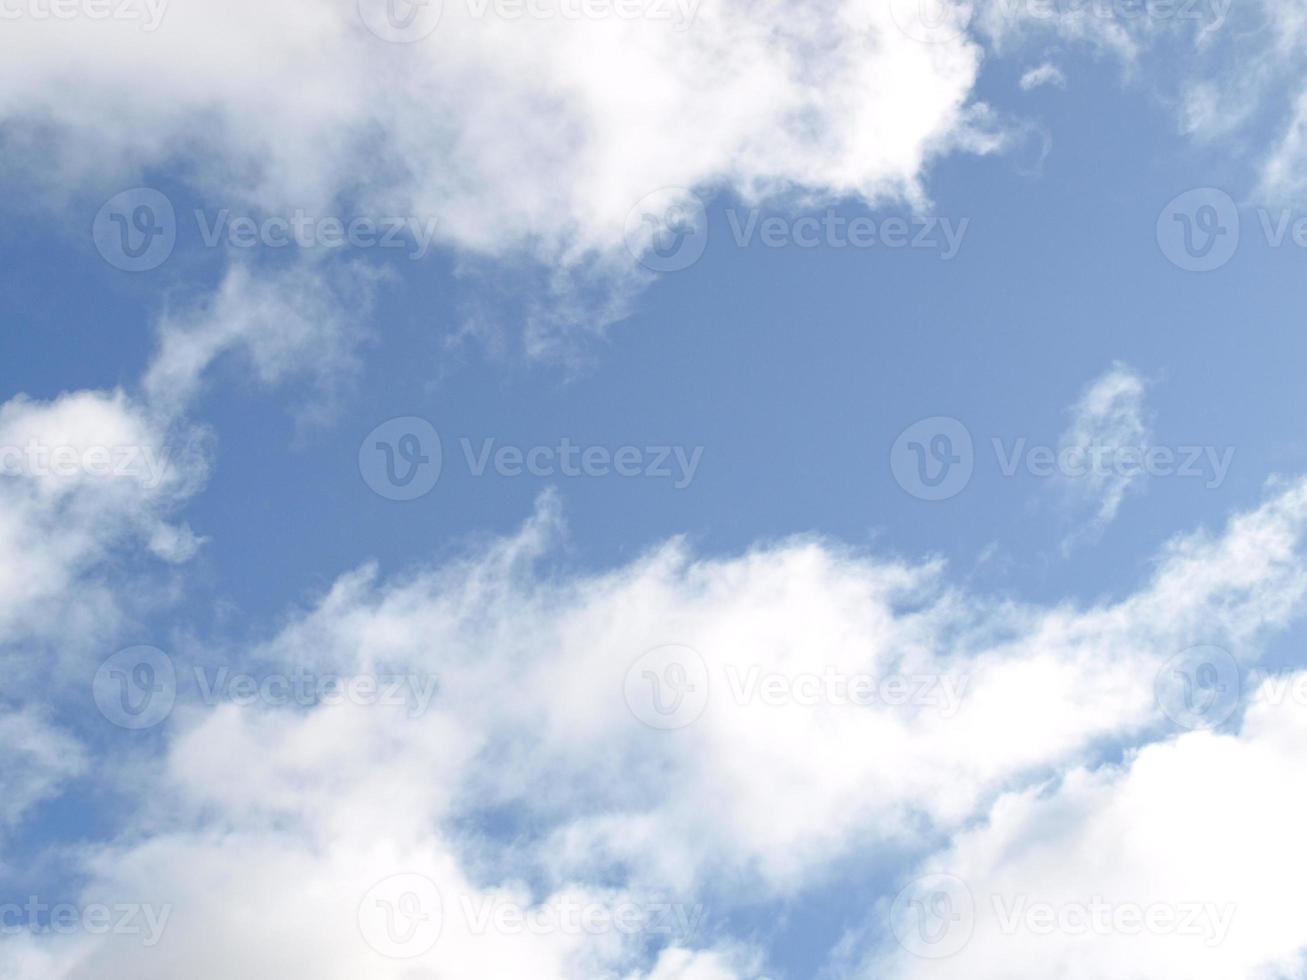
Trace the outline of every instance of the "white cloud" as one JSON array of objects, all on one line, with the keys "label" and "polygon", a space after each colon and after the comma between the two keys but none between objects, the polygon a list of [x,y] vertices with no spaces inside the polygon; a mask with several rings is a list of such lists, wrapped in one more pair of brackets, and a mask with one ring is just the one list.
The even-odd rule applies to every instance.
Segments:
[{"label": "white cloud", "polygon": [[[477,931],[464,903],[621,905],[665,898],[726,913],[743,904],[797,896],[853,857],[917,852],[928,837],[956,835],[942,862],[982,891],[1010,889],[1064,903],[1086,883],[1131,896],[1215,895],[1245,910],[1216,956],[1201,961],[1195,946],[998,940],[986,919],[965,954],[973,975],[1016,976],[1028,961],[1089,977],[1183,964],[1186,976],[1252,975],[1267,963],[1292,964],[1304,939],[1271,855],[1250,872],[1228,863],[1229,847],[1176,856],[1176,836],[1194,848],[1250,824],[1283,848],[1304,814],[1290,752],[1302,719],[1257,708],[1239,736],[1199,734],[1144,749],[1122,769],[1076,770],[1051,792],[1047,777],[1158,733],[1153,677],[1175,652],[1197,641],[1226,642],[1248,657],[1294,618],[1306,592],[1307,483],[1292,483],[1218,534],[1196,533],[1166,546],[1152,578],[1119,603],[1034,605],[962,591],[939,564],[890,561],[807,538],[708,560],[675,541],[607,574],[545,574],[538,565],[561,532],[550,500],[521,534],[460,560],[386,581],[370,566],[341,578],[323,600],[250,655],[249,661],[321,671],[435,673],[442,689],[429,712],[345,704],[295,710],[178,707],[165,754],[130,775],[150,793],[123,837],[79,852],[84,902],[138,900],[169,911],[158,946],[127,936],[20,937],[0,947],[0,972],[19,977],[415,977],[435,969],[464,975],[722,980],[757,976],[762,954],[724,938],[716,921],[657,950],[647,934]],[[646,194],[669,186],[761,197],[924,201],[928,163],[953,148],[992,149],[971,96],[980,50],[963,36],[932,45],[910,40],[882,4],[706,1],[687,30],[652,22],[476,19],[453,1],[427,44],[389,46],[367,32],[349,4],[177,4],[156,34],[113,23],[9,24],[0,40],[0,107],[11,149],[41,147],[46,189],[78,199],[159,169],[184,172],[209,201],[278,214],[294,209],[439,217],[439,233],[471,269],[545,267],[546,305],[532,312],[538,350],[566,323],[620,316],[623,294],[647,281],[623,246],[628,212]],[[372,275],[320,262],[269,273],[238,264],[205,304],[164,317],[142,394],[77,391],[43,403],[20,397],[0,406],[0,447],[65,447],[79,461],[69,472],[31,469],[0,478],[0,641],[16,647],[56,625],[88,642],[114,632],[122,590],[97,574],[143,548],[169,563],[187,560],[199,543],[174,513],[205,479],[205,453],[175,454],[196,432],[182,420],[218,357],[239,352],[268,384],[304,374],[326,390],[349,370]],[[30,710],[0,708],[6,826],[89,768],[85,750]],[[444,929],[432,953],[405,962],[380,957],[357,920],[369,890],[390,874],[423,875],[445,899]],[[1141,378],[1119,364],[1085,391],[1061,444],[1127,447],[1148,441]],[[636,658],[666,644],[687,644],[702,656],[702,715],[675,731],[653,731]],[[1096,529],[1112,521],[1138,480],[1113,473],[1068,485]],[[1076,17],[1057,30],[1136,54],[1142,34]],[[94,449],[138,449],[144,469],[117,481],[87,463]],[[1286,187],[1302,147],[1292,129],[1268,169],[1271,185]],[[871,682],[869,705],[837,703],[828,678]],[[526,830],[497,835],[483,817],[508,813]],[[1048,64],[1022,78],[1023,89],[1058,80]],[[1189,104],[1195,127],[1217,113],[1198,95]],[[914,976],[924,965],[896,957],[890,967]]]},{"label": "white cloud", "polygon": [[0,801],[0,839],[36,804],[57,794],[65,780],[84,773],[87,763],[86,756],[77,741],[53,726],[32,708],[9,711],[0,705],[0,743],[6,747],[0,759],[0,786],[4,787]]},{"label": "white cloud", "polygon": [[[186,559],[197,543],[186,527],[170,525],[169,517],[205,480],[207,473],[200,430],[153,413],[121,390],[106,392],[82,391],[64,394],[50,401],[38,401],[19,395],[0,407],[0,642],[25,634],[49,635],[54,630],[94,637],[112,621],[112,590],[86,573],[113,558],[116,549],[134,542],[151,548],[167,561]],[[75,584],[81,590],[76,605],[68,602]]]},{"label": "white cloud", "polygon": [[[639,200],[666,187],[733,191],[751,198],[797,192],[824,198],[924,201],[922,174],[931,159],[960,145],[980,150],[996,144],[978,134],[969,101],[981,54],[966,38],[924,45],[903,34],[886,4],[825,0],[798,6],[778,0],[703,0],[688,28],[656,17],[581,19],[496,16],[499,4],[448,0],[434,33],[415,44],[388,44],[367,30],[355,4],[216,2],[170,4],[157,32],[130,23],[9,21],[0,44],[0,118],[9,124],[11,166],[21,168],[25,133],[40,134],[30,146],[31,180],[53,182],[56,191],[131,181],[156,168],[187,173],[211,205],[284,213],[396,215],[438,219],[439,239],[469,256],[551,268],[556,307],[573,312],[581,292],[574,277],[603,282],[598,307],[611,314],[610,297],[647,280],[623,244],[626,219]],[[651,12],[677,7],[650,3]]]},{"label": "white cloud", "polygon": [[[322,672],[436,674],[441,691],[427,712],[347,703],[301,711],[228,705],[214,710],[178,706],[167,764],[151,766],[150,823],[117,843],[88,853],[86,902],[124,896],[174,906],[162,943],[146,950],[134,937],[82,938],[44,946],[50,976],[103,976],[224,978],[296,969],[324,977],[409,975],[370,949],[354,920],[367,889],[392,873],[418,873],[433,881],[452,908],[494,897],[530,905],[575,894],[602,904],[651,894],[725,913],[736,905],[795,895],[854,856],[917,848],[932,834],[959,832],[1001,793],[1041,783],[1049,772],[1092,759],[1120,739],[1148,738],[1163,722],[1153,700],[1153,677],[1170,656],[1199,639],[1226,643],[1248,655],[1293,618],[1307,587],[1301,540],[1307,525],[1307,484],[1294,484],[1231,523],[1224,535],[1181,538],[1165,549],[1153,578],[1122,602],[1081,608],[1000,603],[947,588],[939,566],[885,562],[816,541],[789,541],[730,559],[700,560],[676,542],[607,574],[561,577],[535,569],[560,532],[552,503],[518,535],[467,558],[386,584],[369,568],[341,579],[314,609],[250,655],[250,661]],[[428,959],[415,958],[408,968],[455,963],[469,975],[514,975],[523,962],[538,976],[637,976],[644,961],[627,936],[477,935],[456,915]],[[867,705],[776,703],[731,690],[754,668],[790,681],[806,675],[941,676],[963,682],[960,704],[913,700],[895,705],[878,689]],[[709,697],[698,720],[674,732],[648,728],[650,702],[629,702],[628,670],[645,651],[669,643],[689,644],[705,658]],[[513,814],[529,832],[499,836],[481,822],[490,813]],[[694,968],[709,977],[732,975],[703,951]],[[686,949],[718,948],[712,920]]]},{"label": "white cloud", "polygon": [[268,386],[296,376],[307,376],[315,385],[316,402],[304,410],[322,415],[331,413],[334,390],[356,367],[355,347],[369,332],[357,320],[370,306],[376,274],[363,266],[322,263],[301,263],[282,270],[256,272],[243,265],[232,266],[214,294],[197,306],[163,316],[158,326],[159,346],[142,382],[144,397],[158,410],[177,414],[190,405],[199,392],[205,375],[220,356],[233,351],[243,355],[257,378]]},{"label": "white cloud", "polygon": [[1265,200],[1302,202],[1307,199],[1307,88],[1298,95],[1293,105],[1290,119],[1280,138],[1264,162],[1258,192]]},{"label": "white cloud", "polygon": [[969,887],[975,912],[954,924],[959,936],[972,923],[975,935],[953,957],[933,961],[893,950],[864,975],[880,977],[983,978],[1146,976],[1152,978],[1276,978],[1301,975],[1307,940],[1298,894],[1307,866],[1300,832],[1307,815],[1307,779],[1302,772],[1300,747],[1307,732],[1307,705],[1271,697],[1265,688],[1250,708],[1239,733],[1196,732],[1144,748],[1119,767],[1071,771],[1056,786],[1031,789],[999,799],[981,828],[959,835],[950,848],[930,859],[925,869],[954,875]]},{"label": "white cloud", "polygon": [[1029,91],[1043,86],[1066,87],[1066,78],[1063,72],[1055,65],[1046,62],[1024,73],[1019,82],[1020,88],[1024,91]]},{"label": "white cloud", "polygon": [[1140,489],[1147,475],[1143,453],[1151,444],[1152,432],[1145,416],[1144,397],[1146,386],[1144,379],[1126,365],[1118,363],[1091,383],[1071,410],[1071,423],[1059,440],[1059,458],[1071,461],[1071,467],[1059,471],[1059,485],[1073,512],[1088,509],[1091,513],[1087,526],[1072,534],[1067,543],[1094,536],[1114,520],[1127,494]]}]

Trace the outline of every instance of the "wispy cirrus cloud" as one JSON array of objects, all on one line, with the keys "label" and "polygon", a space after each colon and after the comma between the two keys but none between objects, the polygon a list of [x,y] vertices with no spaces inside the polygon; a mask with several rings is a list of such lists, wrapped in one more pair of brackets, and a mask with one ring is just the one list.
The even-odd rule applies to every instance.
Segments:
[{"label": "wispy cirrus cloud", "polygon": [[1151,444],[1152,434],[1144,403],[1146,384],[1143,378],[1127,365],[1118,363],[1089,385],[1070,411],[1071,419],[1059,442],[1061,454],[1077,453],[1081,462],[1075,474],[1060,473],[1058,484],[1073,517],[1088,511],[1087,526],[1072,533],[1064,547],[1097,535],[1114,520],[1127,495],[1140,489],[1147,476],[1145,457]]}]

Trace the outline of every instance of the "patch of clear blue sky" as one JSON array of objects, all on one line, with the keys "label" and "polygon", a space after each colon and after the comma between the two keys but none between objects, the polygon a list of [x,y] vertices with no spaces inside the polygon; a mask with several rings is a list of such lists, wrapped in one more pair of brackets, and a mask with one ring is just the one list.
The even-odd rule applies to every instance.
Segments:
[{"label": "patch of clear blue sky", "polygon": [[[199,555],[186,601],[127,640],[163,644],[178,628],[205,637],[264,636],[284,613],[369,558],[390,574],[447,554],[474,536],[512,531],[550,485],[559,491],[570,529],[565,563],[585,569],[612,568],[672,535],[686,534],[702,554],[732,554],[763,540],[812,531],[891,555],[947,557],[955,576],[984,591],[1037,601],[1115,597],[1137,587],[1165,539],[1258,503],[1268,475],[1307,471],[1302,428],[1307,337],[1300,308],[1307,251],[1265,247],[1251,212],[1244,213],[1245,243],[1228,267],[1205,276],[1180,272],[1158,251],[1153,228],[1163,205],[1190,186],[1223,185],[1238,197],[1255,182],[1247,162],[1196,147],[1178,135],[1174,113],[1139,88],[1124,87],[1112,63],[1065,57],[1069,88],[1018,92],[1021,62],[996,61],[985,69],[981,95],[1046,125],[1053,144],[1039,176],[1024,173],[1037,148],[991,158],[951,156],[930,173],[931,213],[970,222],[960,253],[947,263],[930,250],[735,247],[723,198],[711,202],[708,252],[689,270],[665,275],[639,298],[637,311],[590,350],[594,366],[574,379],[547,365],[444,351],[443,338],[458,325],[458,292],[448,255],[386,262],[398,279],[381,291],[359,382],[342,396],[338,420],[297,440],[292,407],[306,392],[253,388],[228,364],[193,413],[218,436],[215,475],[184,515],[210,542]],[[62,390],[135,383],[147,361],[166,288],[187,281],[190,297],[219,280],[222,256],[191,241],[159,272],[128,277],[102,263],[86,233],[98,202],[63,228],[8,200],[0,234],[6,288],[0,299],[0,395],[51,396]],[[1235,463],[1219,489],[1197,480],[1153,479],[1143,495],[1129,497],[1101,540],[1063,557],[1058,546],[1066,529],[1051,488],[1030,477],[1004,478],[989,444],[992,437],[1055,445],[1080,390],[1119,359],[1153,380],[1147,398],[1159,444],[1235,446]],[[666,479],[472,477],[460,459],[461,437],[518,445],[677,445],[704,448],[694,483],[678,491]],[[357,472],[359,441],[380,422],[405,414],[427,417],[444,437],[446,469],[435,491],[415,503],[397,503],[372,494]],[[916,501],[893,481],[887,455],[899,431],[918,419],[941,414],[963,420],[977,441],[977,471],[968,489],[946,503]],[[780,918],[769,907],[741,926],[771,938],[778,969],[809,976],[842,923],[805,912]],[[44,808],[22,833],[34,846],[107,830],[94,793],[79,791]],[[217,209],[158,175],[179,208]]]}]

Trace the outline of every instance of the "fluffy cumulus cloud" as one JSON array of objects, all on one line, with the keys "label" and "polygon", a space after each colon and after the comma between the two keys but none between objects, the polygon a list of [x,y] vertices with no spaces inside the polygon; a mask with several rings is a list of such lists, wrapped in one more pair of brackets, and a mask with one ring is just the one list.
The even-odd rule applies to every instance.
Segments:
[{"label": "fluffy cumulus cloud", "polygon": [[[61,701],[70,678],[84,679],[87,659],[117,637],[134,615],[169,591],[156,580],[140,591],[151,596],[144,600],[131,585],[148,577],[143,564],[165,569],[188,562],[202,542],[176,512],[205,481],[207,469],[203,430],[162,414],[122,390],[68,392],[46,402],[19,395],[0,405],[0,672],[0,741],[5,747],[0,766],[0,840],[37,803],[59,794],[67,781],[86,771],[87,753],[72,735],[34,706],[46,699]],[[0,869],[12,857],[0,848]]]},{"label": "fluffy cumulus cloud", "polygon": [[[1064,785],[1112,785],[1115,771],[1095,769],[1122,744],[1147,743],[1174,731],[1155,684],[1177,653],[1198,642],[1225,644],[1248,666],[1266,641],[1289,626],[1306,590],[1307,483],[1285,483],[1221,532],[1174,539],[1136,590],[1114,603],[1041,606],[976,594],[952,584],[946,566],[879,557],[814,538],[774,543],[734,557],[704,558],[676,540],[608,573],[561,574],[554,565],[565,528],[552,496],[518,534],[393,580],[369,565],[345,576],[274,635],[225,665],[268,683],[251,699],[222,687],[216,702],[197,698],[192,651],[175,651],[179,700],[152,744],[113,729],[106,745],[79,744],[10,694],[0,715],[7,742],[4,824],[18,828],[32,807],[101,766],[138,814],[120,836],[65,857],[82,887],[77,908],[135,909],[132,928],[6,937],[0,963],[7,977],[233,977],[309,970],[317,976],[516,975],[727,979],[762,976],[768,954],[729,927],[741,907],[793,902],[853,863],[919,855],[932,839],[963,849],[977,817],[1040,804],[1049,774],[1088,766]],[[128,554],[151,552],[158,563],[186,561],[198,544],[174,513],[205,479],[205,453],[169,455],[180,434],[195,435],[183,405],[220,351],[259,343],[257,324],[282,310],[257,281],[235,275],[212,305],[167,319],[143,392],[74,392],[45,403],[18,396],[0,409],[0,442],[21,467],[5,474],[6,546],[30,571],[5,578],[7,659],[54,619],[91,637],[111,634],[121,593],[103,580]],[[1133,435],[1142,383],[1120,367],[1089,388],[1076,415],[1086,434]],[[1281,957],[1292,937],[1252,933],[1246,956]],[[857,931],[883,919],[871,905],[847,910]],[[345,678],[345,696],[327,695],[327,677]],[[959,862],[966,880],[984,881],[985,870]],[[1261,901],[1255,881],[1238,901]]]},{"label": "fluffy cumulus cloud", "polygon": [[[168,918],[157,933],[30,938],[9,946],[6,976],[234,977],[306,970],[320,976],[512,975],[712,978],[760,975],[762,953],[735,942],[723,922],[743,904],[794,899],[859,856],[921,853],[923,842],[955,835],[954,874],[987,889],[988,861],[1022,862],[1021,853],[970,828],[982,813],[998,828],[1041,810],[1095,814],[1119,794],[1142,813],[1152,805],[1111,768],[1070,776],[1061,791],[1095,798],[1055,808],[1040,788],[1052,772],[1100,765],[1120,742],[1168,738],[1176,729],[1154,698],[1159,671],[1196,641],[1225,644],[1250,664],[1263,643],[1290,623],[1306,589],[1307,484],[1281,486],[1262,507],[1233,519],[1225,532],[1179,538],[1160,556],[1154,576],[1120,602],[1085,607],[1003,604],[950,587],[942,567],[889,562],[812,539],[781,543],[733,558],[700,559],[676,542],[604,575],[560,575],[545,568],[561,530],[552,500],[519,534],[453,562],[388,582],[368,567],[348,576],[235,668],[356,679],[328,703],[294,704],[270,695],[208,709],[181,699],[169,722],[167,759],[149,765],[148,821],[83,857],[84,904],[135,901]],[[1131,771],[1154,769],[1153,795],[1201,770],[1184,755],[1226,745],[1225,736],[1196,736],[1143,752]],[[1010,834],[1064,855],[1083,845],[1086,882],[1106,873],[1072,827]],[[1103,879],[1104,892],[1148,897],[1146,867],[1123,856],[1117,864],[1139,878]],[[1290,939],[1263,926],[1248,932],[1246,958],[1282,956]],[[1240,882],[1236,900],[1273,903],[1257,878]],[[1072,891],[1080,863],[1031,861],[1022,868],[1056,868]],[[860,928],[882,915],[871,907],[847,910]],[[1108,815],[1098,837],[1116,841],[1121,817]]]},{"label": "fluffy cumulus cloud", "polygon": [[139,182],[157,167],[184,174],[212,206],[276,214],[403,216],[437,228],[438,239],[465,257],[540,265],[563,310],[589,292],[611,314],[613,297],[647,280],[626,246],[629,216],[650,194],[729,191],[749,197],[791,195],[923,201],[923,172],[930,159],[960,145],[983,150],[994,143],[979,132],[985,112],[969,102],[981,55],[966,36],[926,45],[903,32],[888,4],[830,0],[795,5],[777,0],[628,0],[582,4],[572,0],[455,0],[411,6],[412,29],[393,26],[387,0],[335,3],[302,0],[274,5],[244,1],[164,4],[155,24],[142,3],[138,21],[9,21],[0,44],[0,112],[10,168],[59,196]]},{"label": "fluffy cumulus cloud", "polygon": [[162,316],[157,326],[158,350],[138,390],[74,390],[43,401],[19,394],[0,405],[0,644],[59,634],[65,638],[104,635],[120,624],[118,606],[126,590],[109,586],[105,572],[128,565],[138,550],[168,564],[188,562],[203,542],[178,515],[182,507],[206,482],[211,459],[208,432],[187,416],[207,372],[219,357],[230,352],[247,357],[258,380],[271,384],[308,373],[316,392],[305,412],[316,417],[330,409],[330,392],[352,365],[351,320],[341,311],[342,295],[365,305],[374,279],[364,271],[337,273],[330,278],[316,265],[256,274],[235,266],[213,296]]},{"label": "fluffy cumulus cloud", "polygon": [[[1010,794],[997,801],[980,827],[961,835],[923,868],[921,883],[948,904],[923,905],[924,919],[904,921],[910,938],[931,937],[885,955],[866,976],[1016,978],[1058,975],[1079,979],[1109,976],[1279,979],[1302,974],[1307,928],[1295,912],[1297,884],[1306,871],[1300,837],[1307,810],[1307,787],[1298,758],[1307,726],[1302,675],[1270,679],[1258,690],[1238,732],[1199,731],[1141,749],[1119,766],[1071,771],[1054,785]],[[948,922],[931,918],[948,908]]]},{"label": "fluffy cumulus cloud", "polygon": [[[394,0],[192,3],[138,0],[121,8],[136,17],[51,19],[20,15],[7,19],[0,43],[0,133],[7,177],[62,205],[78,235],[105,197],[165,173],[214,218],[309,216],[319,245],[323,220],[396,220],[427,249],[429,237],[450,249],[471,295],[449,335],[493,337],[504,319],[524,323],[530,352],[555,352],[576,327],[596,329],[624,316],[652,273],[636,259],[703,218],[698,202],[724,193],[791,206],[843,199],[925,205],[930,162],[955,150],[987,152],[1018,141],[1032,128],[974,99],[984,45],[1001,57],[1050,40],[1112,49],[1164,92],[1191,133],[1230,135],[1257,105],[1274,107],[1280,136],[1259,146],[1261,192],[1280,197],[1299,190],[1302,114],[1283,106],[1286,88],[1296,93],[1300,46],[1285,41],[1229,67],[1251,38],[1293,37],[1303,23],[1301,4],[1272,3],[1237,18],[1226,0],[1185,3],[910,0],[817,0],[799,5],[776,0],[439,0],[411,5]],[[533,289],[501,296],[504,275]],[[1038,68],[1025,84],[1056,82],[1057,76]]]},{"label": "fluffy cumulus cloud", "polygon": [[[95,617],[110,615],[111,591],[93,574],[133,541],[143,544],[157,557],[172,562],[187,560],[199,543],[186,525],[170,521],[172,513],[204,482],[203,432],[155,412],[123,390],[70,392],[45,402],[19,395],[0,406],[0,598],[0,641],[68,627],[67,615],[80,615],[79,627],[95,634]],[[83,591],[75,607],[67,601],[74,587]]]}]

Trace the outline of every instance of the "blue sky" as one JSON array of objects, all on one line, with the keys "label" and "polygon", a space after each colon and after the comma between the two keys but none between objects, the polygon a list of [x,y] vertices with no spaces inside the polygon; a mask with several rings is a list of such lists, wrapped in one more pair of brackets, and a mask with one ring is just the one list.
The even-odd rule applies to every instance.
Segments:
[{"label": "blue sky", "polygon": [[[1298,54],[1307,9],[1240,3],[1207,34],[1168,17],[978,5],[957,33],[923,45],[901,18],[911,5],[820,3],[807,10],[704,0],[688,27],[602,16],[509,18],[448,0],[430,35],[395,45],[374,34],[385,7],[368,1],[274,13],[167,9],[155,29],[96,20],[85,3],[60,23],[20,4],[6,48],[49,92],[23,85],[0,106],[6,177],[0,226],[0,449],[6,450],[0,540],[5,804],[0,810],[0,971],[6,976],[607,976],[648,980],[1043,975],[1300,977],[1307,933],[1287,915],[1307,792],[1295,761],[1307,706],[1297,695],[1307,526],[1298,291],[1306,253],[1291,229],[1306,210]],[[218,216],[266,221],[300,212],[323,222],[405,223],[395,247],[206,244]],[[685,268],[648,274],[659,254],[630,230],[670,200],[704,202],[706,248]],[[129,273],[111,232],[159,194],[171,205],[175,248],[152,268]],[[876,244],[766,245],[763,222],[790,233],[816,220],[875,229]],[[948,500],[923,500],[909,474],[937,446],[972,473]],[[86,448],[157,453],[167,473],[93,474]],[[385,478],[384,451],[403,463],[413,446],[439,479],[415,500]],[[828,671],[875,686],[875,704],[850,704],[827,686],[811,705],[796,686]],[[1185,217],[1213,240],[1218,268],[1188,272],[1174,233]],[[1088,476],[1010,453],[1092,447],[1108,462]],[[560,916],[571,900],[601,917],[634,909],[641,926],[575,931]],[[322,701],[331,678],[394,683],[401,707],[364,692]],[[268,27],[289,27],[286,72],[257,57]],[[75,447],[77,471],[53,474],[22,449]],[[475,462],[505,448],[545,461],[543,474]],[[651,926],[664,912],[705,916],[692,936]],[[556,454],[564,441],[598,460],[567,476]],[[318,693],[294,704],[267,683],[298,677]],[[890,678],[906,679],[926,700],[886,701]],[[1150,473],[1119,466],[1132,451],[1160,453]],[[122,711],[148,685],[145,725]],[[893,247],[895,221],[928,245]],[[780,705],[744,678],[777,678]],[[53,930],[47,906],[60,902],[72,924]],[[402,443],[417,418],[439,436]],[[129,924],[97,929],[104,907]]]}]

